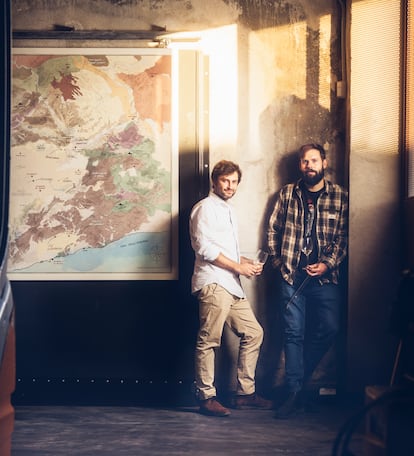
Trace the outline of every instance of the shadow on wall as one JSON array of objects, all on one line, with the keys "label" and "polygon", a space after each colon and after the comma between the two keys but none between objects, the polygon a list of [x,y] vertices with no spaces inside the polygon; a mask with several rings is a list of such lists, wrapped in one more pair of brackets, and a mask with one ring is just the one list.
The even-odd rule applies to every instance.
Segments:
[{"label": "shadow on wall", "polygon": [[269,171],[268,182],[274,182],[276,191],[285,184],[296,180],[299,176],[296,153],[301,145],[309,143],[317,143],[323,145],[327,151],[328,165],[326,172],[327,177],[340,184],[343,182],[344,161],[345,139],[344,132],[338,129],[338,125],[342,125],[341,119],[335,117],[331,111],[323,107],[312,99],[301,99],[296,96],[292,95],[281,99],[277,99],[264,110],[260,118],[261,128],[261,137],[273,136],[273,154],[266,154],[266,167]]},{"label": "shadow on wall", "polygon": [[[301,145],[312,142],[324,145],[327,150],[328,166],[325,174],[328,179],[338,183],[336,175],[343,172],[343,164],[337,158],[345,148],[343,134],[333,127],[334,121],[330,112],[312,100],[303,100],[293,95],[280,100],[275,100],[263,113],[261,119],[261,137],[266,138],[270,136],[274,137],[273,154],[264,154],[264,168],[268,172],[267,180],[276,190],[267,200],[260,225],[261,238],[259,244],[266,247],[266,233],[269,220],[280,188],[287,183],[294,182],[300,177],[298,165],[298,150]],[[283,385],[284,371],[283,337],[282,324],[278,300],[278,274],[269,261],[266,265],[263,274],[255,280],[255,299],[257,316],[265,331],[265,336],[258,364],[256,377],[258,390],[267,395],[277,394]],[[338,368],[342,369],[342,355],[344,343],[341,336],[340,343],[326,355],[315,372],[313,379],[315,385],[332,386],[337,384]],[[232,335],[224,333],[223,349],[219,356],[220,371],[219,388],[225,391],[232,387],[236,373],[237,354],[233,349],[237,344]],[[338,164],[340,169],[335,169]]]},{"label": "shadow on wall", "polygon": [[[343,175],[345,162],[343,159],[345,147],[344,135],[335,125],[340,123],[331,112],[319,104],[311,97],[305,100],[294,96],[288,96],[281,100],[276,100],[262,113],[261,122],[262,138],[273,134],[275,154],[265,157],[268,174],[268,181],[274,184],[275,191],[268,199],[261,223],[261,245],[265,246],[267,226],[280,188],[287,183],[295,182],[300,176],[298,165],[298,149],[303,144],[314,142],[324,145],[327,155],[328,167],[324,174],[329,180],[341,184],[344,180],[337,175]],[[257,293],[258,312],[264,322],[265,338],[258,367],[258,379],[264,391],[277,389],[283,385],[284,367],[282,322],[278,302],[278,273],[268,261],[263,274],[258,280],[256,293]],[[342,340],[327,354],[314,374],[313,382],[322,385],[333,385],[337,384],[338,357],[342,357]],[[345,285],[346,279],[344,274],[342,281]]]}]

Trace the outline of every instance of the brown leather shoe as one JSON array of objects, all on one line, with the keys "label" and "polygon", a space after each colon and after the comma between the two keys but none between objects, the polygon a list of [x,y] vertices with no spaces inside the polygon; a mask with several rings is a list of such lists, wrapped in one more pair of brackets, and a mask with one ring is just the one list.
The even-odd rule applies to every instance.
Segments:
[{"label": "brown leather shoe", "polygon": [[235,397],[234,405],[236,409],[250,409],[252,408],[269,410],[273,408],[273,402],[269,400],[263,398],[254,392],[253,394],[247,395],[239,395]]},{"label": "brown leather shoe", "polygon": [[209,398],[209,399],[202,401],[200,401],[200,406],[199,410],[201,414],[212,416],[220,417],[224,417],[229,415],[232,413],[231,412],[217,401],[216,398]]}]

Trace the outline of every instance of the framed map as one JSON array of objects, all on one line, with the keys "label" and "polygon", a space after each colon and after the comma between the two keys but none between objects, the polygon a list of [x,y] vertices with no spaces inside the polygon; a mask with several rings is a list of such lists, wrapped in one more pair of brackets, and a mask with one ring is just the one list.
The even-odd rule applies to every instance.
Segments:
[{"label": "framed map", "polygon": [[175,118],[175,51],[164,49],[15,48],[12,53],[10,233],[8,268],[10,280],[177,280],[178,158]]}]

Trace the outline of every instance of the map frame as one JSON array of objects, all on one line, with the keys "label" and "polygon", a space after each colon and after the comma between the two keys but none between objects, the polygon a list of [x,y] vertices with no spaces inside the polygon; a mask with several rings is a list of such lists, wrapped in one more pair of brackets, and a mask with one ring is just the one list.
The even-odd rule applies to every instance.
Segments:
[{"label": "map frame", "polygon": [[[97,272],[84,271],[78,272],[21,272],[10,269],[8,275],[11,281],[54,281],[71,280],[75,281],[124,280],[178,280],[178,220],[179,208],[178,143],[178,52],[174,49],[161,48],[101,47],[40,47],[36,48],[20,47],[14,47],[11,55],[30,56],[105,56],[124,56],[128,57],[163,56],[167,55],[171,57],[170,92],[170,98],[169,102],[171,107],[169,149],[165,151],[168,155],[171,176],[170,199],[169,242],[168,249],[169,255],[168,266],[158,270],[154,267],[144,268],[140,267],[138,271],[119,271]],[[13,188],[12,182],[13,172],[13,146],[11,146],[12,155],[11,164],[11,188]],[[13,205],[13,195],[10,191],[10,204]]]}]

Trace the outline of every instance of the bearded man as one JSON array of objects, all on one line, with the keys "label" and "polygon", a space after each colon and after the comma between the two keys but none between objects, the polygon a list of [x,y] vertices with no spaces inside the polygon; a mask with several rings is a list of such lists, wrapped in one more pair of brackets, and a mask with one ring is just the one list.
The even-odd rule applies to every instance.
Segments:
[{"label": "bearded man", "polygon": [[278,271],[281,312],[284,332],[285,378],[287,396],[280,408],[276,410],[275,418],[287,418],[306,408],[307,386],[316,367],[332,345],[339,330],[342,300],[339,284],[339,266],[346,256],[347,251],[348,209],[348,194],[346,190],[326,179],[324,174],[327,167],[326,152],[320,144],[305,144],[299,150],[299,170],[302,176],[297,182],[285,185],[280,191],[270,218],[267,233],[268,249],[272,257],[272,265]]}]

